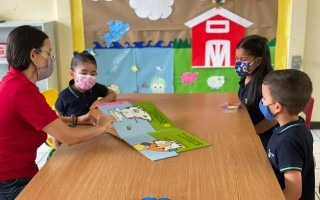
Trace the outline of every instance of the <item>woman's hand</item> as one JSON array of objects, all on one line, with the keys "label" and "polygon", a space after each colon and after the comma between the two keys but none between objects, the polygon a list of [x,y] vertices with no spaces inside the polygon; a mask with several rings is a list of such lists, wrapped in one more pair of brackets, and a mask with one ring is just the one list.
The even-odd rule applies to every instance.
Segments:
[{"label": "woman's hand", "polygon": [[97,121],[95,117],[91,114],[90,113],[89,111],[87,114],[83,115],[78,117],[78,124],[87,125],[96,125],[97,123]]},{"label": "woman's hand", "polygon": [[111,125],[112,127],[112,122],[113,122],[115,118],[111,115],[101,115],[98,117],[97,124],[96,126],[100,127],[104,127],[105,133],[110,127]]}]

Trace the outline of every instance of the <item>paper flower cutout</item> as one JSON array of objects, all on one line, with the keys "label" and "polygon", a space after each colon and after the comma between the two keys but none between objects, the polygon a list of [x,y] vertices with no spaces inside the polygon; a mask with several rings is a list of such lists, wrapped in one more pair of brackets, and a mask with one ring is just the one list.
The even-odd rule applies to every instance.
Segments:
[{"label": "paper flower cutout", "polygon": [[120,89],[119,85],[113,84],[109,85],[106,87],[112,90],[117,93],[120,93]]},{"label": "paper flower cutout", "polygon": [[109,21],[108,24],[110,28],[108,33],[104,34],[101,36],[105,41],[106,45],[108,48],[110,47],[112,42],[116,42],[130,29],[130,25],[121,21]]},{"label": "paper flower cutout", "polygon": [[174,3],[174,0],[130,0],[129,3],[130,7],[134,9],[137,16],[141,18],[148,18],[151,20],[165,19],[169,17],[171,15],[172,11],[172,7]]},{"label": "paper flower cutout", "polygon": [[143,82],[145,83],[142,83],[141,87],[144,88],[148,88],[148,87],[147,83]]},{"label": "paper flower cutout", "polygon": [[134,64],[131,68],[131,69],[133,72],[137,72],[138,71],[138,67],[135,65]]}]

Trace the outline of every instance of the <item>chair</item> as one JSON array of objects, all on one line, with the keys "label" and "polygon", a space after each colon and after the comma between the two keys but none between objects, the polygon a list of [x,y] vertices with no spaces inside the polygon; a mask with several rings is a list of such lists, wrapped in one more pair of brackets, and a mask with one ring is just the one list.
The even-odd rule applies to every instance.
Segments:
[{"label": "chair", "polygon": [[[43,94],[46,100],[46,101],[50,107],[54,110],[55,110],[55,103],[58,97],[58,93],[57,89],[53,88],[50,88],[50,89],[42,91],[41,93]],[[55,151],[53,143],[53,141],[52,137],[48,137],[45,143],[46,145],[50,147],[49,156],[48,154],[47,160],[52,156]]]},{"label": "chair", "polygon": [[302,112],[305,114],[305,123],[308,128],[310,128],[311,123],[311,119],[313,110],[314,102],[314,98],[312,97],[311,96],[308,102]]},{"label": "chair", "polygon": [[43,94],[49,106],[54,110],[55,103],[58,97],[58,93],[57,89],[53,88],[50,88],[50,89],[42,91],[41,93]]}]

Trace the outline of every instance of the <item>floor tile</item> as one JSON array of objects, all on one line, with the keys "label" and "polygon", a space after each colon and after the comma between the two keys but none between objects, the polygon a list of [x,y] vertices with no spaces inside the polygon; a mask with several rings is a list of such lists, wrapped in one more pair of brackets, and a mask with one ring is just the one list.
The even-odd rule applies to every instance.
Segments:
[{"label": "floor tile", "polygon": [[47,153],[45,153],[39,152],[41,153],[37,153],[36,162],[37,163],[39,163]]},{"label": "floor tile", "polygon": [[320,141],[314,141],[313,146],[313,153],[316,154],[320,153]]},{"label": "floor tile", "polygon": [[314,155],[316,163],[316,169],[319,169],[320,171],[320,153],[314,153]]},{"label": "floor tile", "polygon": [[45,143],[43,144],[37,149],[37,153],[45,153],[49,151],[50,150],[50,146],[49,148]]},{"label": "floor tile", "polygon": [[319,186],[320,180],[320,169],[316,169],[315,172],[315,185],[316,187]]},{"label": "floor tile", "polygon": [[44,154],[44,155],[41,160],[37,163],[38,168],[41,169],[45,164],[47,160],[48,153]]},{"label": "floor tile", "polygon": [[318,186],[320,185],[316,185],[315,192],[315,200],[319,200],[320,199],[319,188]]},{"label": "floor tile", "polygon": [[48,154],[50,150],[50,146],[49,148],[45,143],[39,147],[37,151],[36,164],[37,164],[39,169],[41,169],[46,162]]},{"label": "floor tile", "polygon": [[320,136],[319,131],[315,130],[311,130],[313,137],[314,141],[320,141]]},{"label": "floor tile", "polygon": [[314,140],[314,146],[313,144],[314,150],[314,156],[316,161],[315,176],[315,187],[316,185],[315,192],[315,200],[320,200],[319,190],[320,176],[320,131],[318,128],[317,130],[313,129],[314,130],[311,130]]}]

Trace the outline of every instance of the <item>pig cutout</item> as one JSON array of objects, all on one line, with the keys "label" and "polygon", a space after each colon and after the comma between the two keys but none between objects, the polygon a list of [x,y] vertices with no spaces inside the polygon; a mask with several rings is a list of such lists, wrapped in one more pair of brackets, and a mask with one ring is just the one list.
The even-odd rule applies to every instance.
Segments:
[{"label": "pig cutout", "polygon": [[181,80],[183,84],[191,84],[195,81],[196,81],[198,77],[198,73],[196,72],[185,72],[187,73],[183,73],[181,76]]}]

